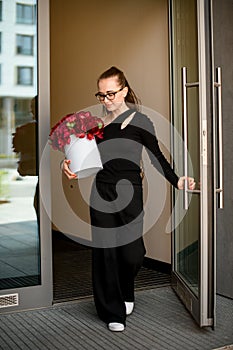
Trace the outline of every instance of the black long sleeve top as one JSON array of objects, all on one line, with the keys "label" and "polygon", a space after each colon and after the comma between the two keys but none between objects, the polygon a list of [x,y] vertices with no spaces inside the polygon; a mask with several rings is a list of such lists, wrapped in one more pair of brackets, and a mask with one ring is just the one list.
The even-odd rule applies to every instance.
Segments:
[{"label": "black long sleeve top", "polygon": [[140,174],[140,164],[143,146],[145,147],[148,153],[150,160],[153,165],[173,186],[177,187],[178,177],[173,170],[161,151],[158,143],[153,124],[147,116],[137,111],[136,112],[133,118],[125,128],[121,128],[122,123],[135,111],[131,109],[126,111],[120,115],[111,123],[104,128],[104,135],[103,139],[98,139],[97,141],[103,165],[103,169],[97,173],[96,181],[115,184],[122,179],[126,179],[135,185],[140,185],[142,181]]}]

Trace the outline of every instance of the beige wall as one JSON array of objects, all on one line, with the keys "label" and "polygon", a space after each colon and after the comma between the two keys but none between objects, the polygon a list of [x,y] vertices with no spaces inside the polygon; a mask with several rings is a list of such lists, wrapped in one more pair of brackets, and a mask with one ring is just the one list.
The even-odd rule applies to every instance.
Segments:
[{"label": "beige wall", "polygon": [[[168,32],[168,12],[166,0],[122,0],[111,2],[104,0],[100,2],[95,0],[86,1],[68,0],[50,0],[51,6],[51,125],[55,124],[63,115],[73,111],[83,109],[96,104],[94,94],[96,90],[96,80],[99,74],[114,64],[124,71],[131,85],[145,106],[157,111],[169,119],[169,73]],[[170,197],[168,192],[165,208],[162,215],[156,224],[145,237],[147,249],[147,256],[170,263],[170,234],[165,234],[165,229],[170,213]],[[89,208],[82,205],[76,194],[70,190],[70,186],[63,180],[69,193],[70,201],[75,203],[79,202],[79,208],[85,216]],[[56,185],[56,176],[53,176],[53,198],[55,197]],[[59,205],[62,216],[62,205],[53,199],[53,207]],[[169,127],[166,136],[169,140]]]}]

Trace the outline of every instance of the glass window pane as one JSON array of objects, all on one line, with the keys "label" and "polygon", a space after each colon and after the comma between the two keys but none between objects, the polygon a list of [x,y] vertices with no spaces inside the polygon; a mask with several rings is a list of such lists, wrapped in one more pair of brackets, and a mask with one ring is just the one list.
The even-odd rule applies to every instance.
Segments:
[{"label": "glass window pane", "polygon": [[32,67],[17,67],[17,84],[22,85],[32,85],[33,83],[33,71]]},{"label": "glass window pane", "polygon": [[[17,38],[17,46],[26,54],[30,53],[33,57],[25,57],[23,62],[30,59],[30,66],[19,66],[19,57],[15,48],[15,34],[18,30],[18,25],[7,10],[4,14],[4,21],[1,28],[2,36],[7,32],[9,40],[2,42],[2,49],[5,53],[1,62],[3,78],[0,93],[0,290],[32,286],[41,284],[40,243],[38,200],[37,132],[38,126],[37,109],[37,76],[32,74],[37,73],[37,46],[35,42],[35,51],[30,51],[33,45],[33,41],[37,40],[35,19],[34,14],[34,8],[37,0],[27,0],[28,5],[17,4],[17,19],[27,19],[25,29],[22,23],[19,29],[23,31]],[[16,0],[7,0],[8,7],[14,8]],[[11,56],[15,51],[15,57]],[[10,36],[8,30],[12,31]]]},{"label": "glass window pane", "polygon": [[[179,134],[183,136],[182,105],[182,77],[181,73],[182,67],[187,67],[187,81],[192,82],[198,81],[197,32],[196,1],[177,0],[173,2],[174,10],[173,23],[173,109],[174,125]],[[198,297],[199,289],[199,234],[201,225],[200,210],[200,198],[197,196],[192,196],[188,208],[184,217],[180,223],[180,217],[182,217],[184,210],[183,196],[175,190],[174,195],[174,203],[176,203],[175,217],[175,223],[179,223],[174,231],[175,257],[175,270],[179,276],[194,294]],[[188,152],[189,156],[188,163],[188,172],[189,176],[193,176],[198,183],[200,178],[199,141],[199,101],[197,88],[188,89],[187,95],[188,103],[188,135],[192,135],[188,143]],[[174,157],[179,174],[184,174],[184,170],[183,143],[178,139],[174,139]]]},{"label": "glass window pane", "polygon": [[2,1],[0,1],[0,21],[2,21]]},{"label": "glass window pane", "polygon": [[33,36],[26,35],[22,35],[18,34],[16,39],[17,45],[16,52],[19,54],[28,55],[32,55],[33,53]]},{"label": "glass window pane", "polygon": [[16,21],[17,23],[30,24],[34,24],[36,20],[35,13],[35,7],[34,5],[16,4]]}]

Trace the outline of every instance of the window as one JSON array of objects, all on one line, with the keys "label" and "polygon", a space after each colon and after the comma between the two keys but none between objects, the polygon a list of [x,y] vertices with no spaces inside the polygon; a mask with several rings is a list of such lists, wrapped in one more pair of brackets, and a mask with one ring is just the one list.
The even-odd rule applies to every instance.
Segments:
[{"label": "window", "polygon": [[31,99],[24,98],[20,99],[21,98],[15,98],[14,103],[15,124],[15,127],[22,125],[31,121],[32,120],[32,116],[30,112],[31,108]]},{"label": "window", "polygon": [[2,1],[0,1],[0,21],[2,21]]},{"label": "window", "polygon": [[16,46],[17,44],[16,50],[17,54],[28,55],[33,55],[33,36],[25,35],[17,35],[16,40]]},{"label": "window", "polygon": [[20,85],[33,85],[33,68],[31,67],[17,67],[17,84]]},{"label": "window", "polygon": [[2,33],[0,31],[0,54],[2,51]]},{"label": "window", "polygon": [[16,21],[17,23],[26,24],[34,24],[36,21],[36,9],[34,5],[28,5],[20,4],[16,4]]}]

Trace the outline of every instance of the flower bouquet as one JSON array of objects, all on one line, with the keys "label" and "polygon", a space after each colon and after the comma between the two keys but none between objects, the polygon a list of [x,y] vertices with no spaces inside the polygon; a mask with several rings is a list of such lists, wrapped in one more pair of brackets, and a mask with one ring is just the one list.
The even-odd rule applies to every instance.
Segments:
[{"label": "flower bouquet", "polygon": [[69,114],[64,117],[52,128],[49,136],[50,144],[54,150],[58,150],[64,153],[67,159],[71,160],[70,167],[71,171],[77,174],[78,178],[83,178],[94,174],[102,168],[102,164],[96,142],[95,137],[103,138],[103,129],[104,125],[102,120],[96,116],[92,116],[90,112],[81,111]]}]

